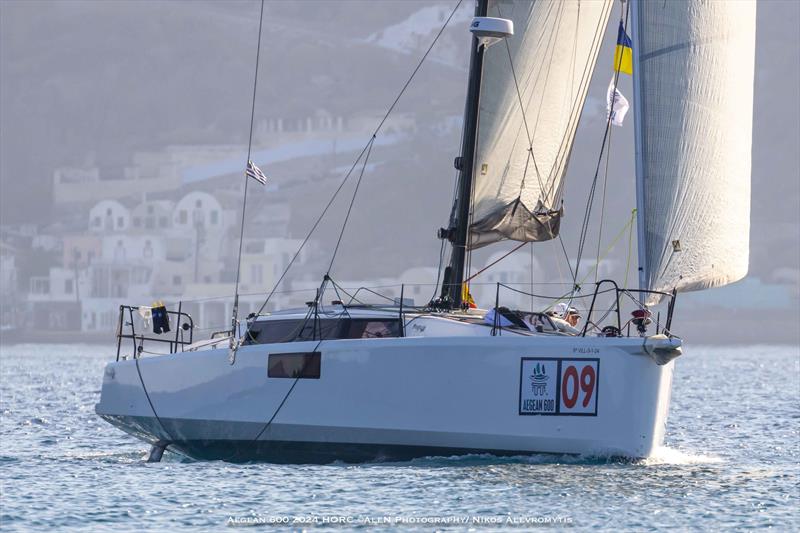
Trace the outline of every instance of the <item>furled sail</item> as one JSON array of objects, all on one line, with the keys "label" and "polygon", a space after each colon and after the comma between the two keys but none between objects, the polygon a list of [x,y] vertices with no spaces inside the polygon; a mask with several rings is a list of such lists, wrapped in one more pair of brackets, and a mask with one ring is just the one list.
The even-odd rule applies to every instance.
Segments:
[{"label": "furled sail", "polygon": [[638,1],[633,4],[635,109],[637,137],[637,161],[639,212],[641,285],[645,289],[689,291],[723,285],[740,279],[747,274],[749,249],[750,187],[756,5],[754,0],[658,1]]},{"label": "furled sail", "polygon": [[562,207],[562,179],[565,174],[573,140],[612,4],[611,0],[490,0],[488,8],[488,16],[512,19],[515,35],[485,50],[479,113],[479,128],[475,154],[473,206],[468,246],[472,248],[507,239],[522,241],[544,241],[558,236]]}]

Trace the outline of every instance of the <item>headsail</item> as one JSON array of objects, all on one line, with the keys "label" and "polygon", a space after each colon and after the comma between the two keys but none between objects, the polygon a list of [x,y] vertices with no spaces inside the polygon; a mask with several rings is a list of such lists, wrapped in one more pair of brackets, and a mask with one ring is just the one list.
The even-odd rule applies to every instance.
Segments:
[{"label": "headsail", "polygon": [[513,20],[516,35],[485,50],[479,114],[479,128],[475,157],[473,208],[469,247],[474,248],[502,240],[533,241],[549,240],[558,235],[561,215],[562,179],[565,174],[574,136],[612,4],[611,0],[590,1],[572,0],[491,0],[487,15]]},{"label": "headsail", "polygon": [[673,1],[638,1],[633,3],[635,114],[637,137],[637,196],[639,200],[640,265],[642,288],[654,290],[697,290],[731,283],[745,276],[748,268],[749,240],[751,149],[756,5],[754,0],[709,0],[703,2],[677,0]]}]

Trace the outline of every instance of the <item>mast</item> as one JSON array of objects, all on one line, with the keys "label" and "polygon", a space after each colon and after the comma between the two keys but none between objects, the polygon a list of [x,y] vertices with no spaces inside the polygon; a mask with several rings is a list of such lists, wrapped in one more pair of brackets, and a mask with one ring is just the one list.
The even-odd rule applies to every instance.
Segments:
[{"label": "mast", "polygon": [[[479,35],[473,34],[470,63],[468,86],[464,117],[464,133],[462,139],[461,155],[456,160],[456,169],[460,171],[457,191],[457,195],[448,230],[440,231],[440,238],[447,238],[452,246],[450,264],[445,271],[441,295],[442,301],[449,301],[453,308],[460,308],[462,303],[462,286],[464,278],[464,270],[469,231],[469,216],[473,181],[475,148],[477,137],[484,51],[486,47],[481,45]],[[488,10],[488,0],[477,0],[475,13],[475,17],[485,17]]]},{"label": "mast", "polygon": [[644,182],[643,147],[642,136],[644,131],[642,121],[643,110],[641,96],[641,72],[639,59],[640,51],[640,32],[638,12],[639,12],[638,0],[629,0],[631,11],[631,32],[633,63],[634,118],[635,136],[635,168],[636,190],[637,222],[637,241],[639,289],[644,290],[648,288],[646,273],[645,213],[644,196]]}]

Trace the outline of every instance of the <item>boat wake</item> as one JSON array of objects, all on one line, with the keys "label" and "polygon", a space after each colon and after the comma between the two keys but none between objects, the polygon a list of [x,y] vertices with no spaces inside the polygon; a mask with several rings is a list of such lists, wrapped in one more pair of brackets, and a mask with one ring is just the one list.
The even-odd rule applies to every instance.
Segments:
[{"label": "boat wake", "polygon": [[477,466],[488,465],[519,464],[538,464],[547,465],[570,464],[589,464],[629,463],[633,460],[619,457],[592,455],[568,454],[551,454],[541,453],[541,454],[502,456],[490,454],[474,454],[451,456],[426,457],[412,460],[407,463],[412,466],[443,467]]},{"label": "boat wake", "polygon": [[719,456],[687,452],[677,449],[664,446],[660,446],[652,456],[641,461],[641,464],[648,466],[665,465],[683,465],[706,464],[719,464],[725,461]]},{"label": "boat wake", "polygon": [[104,452],[70,452],[58,457],[72,461],[81,461],[120,464],[136,464],[146,462],[147,454],[139,450],[132,450],[130,451]]},{"label": "boat wake", "polygon": [[671,465],[717,464],[725,462],[722,458],[718,456],[687,452],[674,448],[660,446],[651,457],[644,459],[636,459],[617,456],[557,454],[542,454],[507,456],[498,456],[490,454],[475,454],[445,457],[426,457],[413,460],[408,463],[413,466],[431,466],[450,467],[507,464],[537,464],[550,465],[557,464],[592,465],[615,464],[628,464],[648,466]]}]

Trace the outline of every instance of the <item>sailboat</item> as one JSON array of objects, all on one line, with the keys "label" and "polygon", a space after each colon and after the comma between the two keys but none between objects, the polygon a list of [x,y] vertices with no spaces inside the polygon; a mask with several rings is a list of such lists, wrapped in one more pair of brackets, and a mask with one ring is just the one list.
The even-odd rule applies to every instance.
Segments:
[{"label": "sailboat", "polygon": [[[141,330],[140,306],[120,306],[117,358],[105,367],[97,415],[120,429],[152,445],[151,460],[159,460],[165,448],[196,459],[314,463],[410,460],[419,457],[484,453],[500,455],[551,453],[645,458],[664,442],[675,360],[681,353],[683,340],[671,329],[677,293],[725,285],[745,277],[748,264],[749,196],[755,32],[755,1],[631,0],[623,5],[622,30],[632,36],[639,287],[625,288],[610,280],[599,280],[592,291],[573,289],[531,312],[505,307],[500,283],[491,309],[473,308],[466,282],[471,251],[505,241],[542,242],[558,238],[564,212],[564,180],[578,124],[613,5],[612,0],[580,1],[478,0],[471,28],[470,64],[456,195],[449,226],[438,231],[451,250],[437,298],[418,308],[402,297],[383,305],[365,305],[353,293],[342,296],[329,267],[315,298],[303,308],[253,314],[212,339],[194,340],[192,318],[179,307],[151,309],[156,332]],[[167,355],[145,356],[157,342],[169,347]],[[574,307],[582,314],[582,326],[566,320]]]}]

